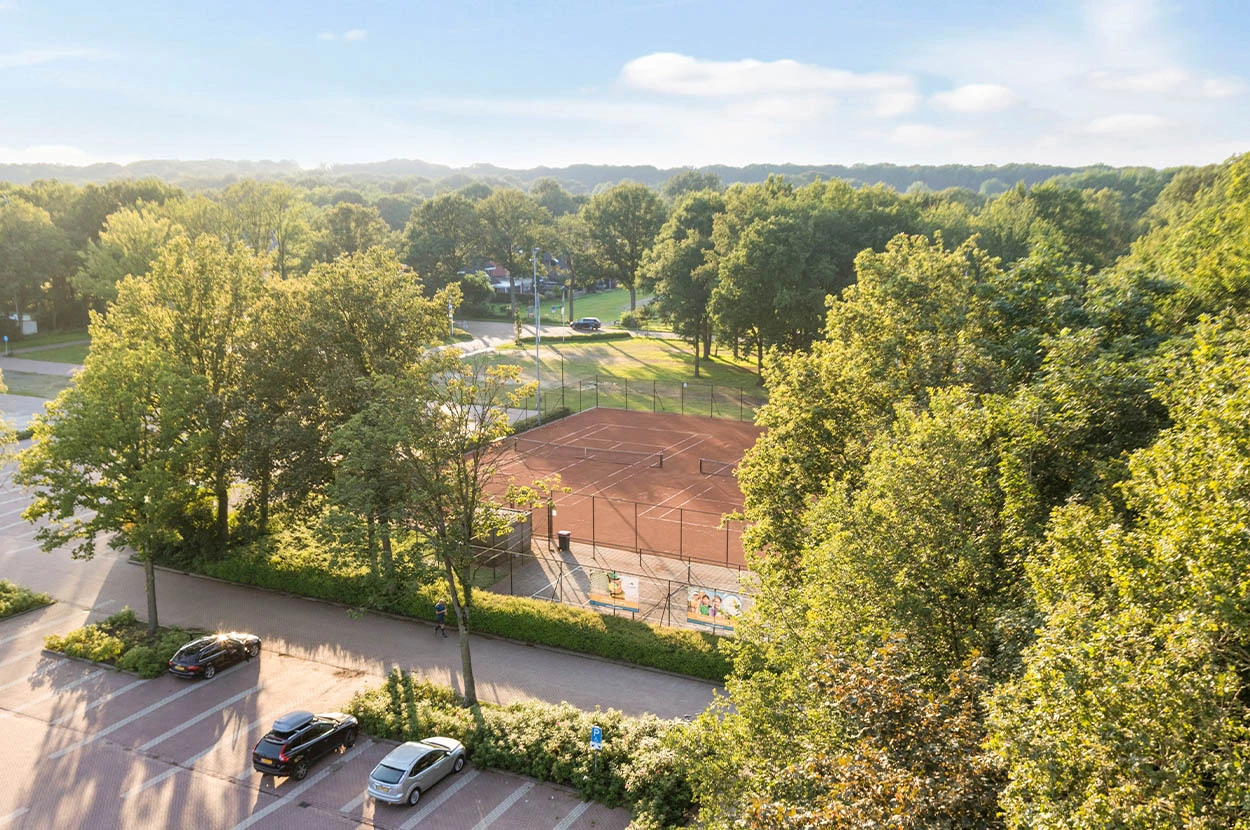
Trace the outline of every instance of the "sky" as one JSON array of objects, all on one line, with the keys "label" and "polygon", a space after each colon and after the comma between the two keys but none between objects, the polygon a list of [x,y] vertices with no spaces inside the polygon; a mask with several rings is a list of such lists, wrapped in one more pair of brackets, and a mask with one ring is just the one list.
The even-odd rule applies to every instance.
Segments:
[{"label": "sky", "polygon": [[1250,7],[1246,0],[950,0],[773,0],[547,0],[358,3],[281,0],[199,3],[75,0],[0,0],[0,163],[48,162],[74,165],[154,159],[293,160],[306,167],[404,158],[463,167],[481,163],[513,168],[591,164],[648,164],[660,167],[763,164],[1093,164],[1167,166],[1218,162],[1250,149]]}]

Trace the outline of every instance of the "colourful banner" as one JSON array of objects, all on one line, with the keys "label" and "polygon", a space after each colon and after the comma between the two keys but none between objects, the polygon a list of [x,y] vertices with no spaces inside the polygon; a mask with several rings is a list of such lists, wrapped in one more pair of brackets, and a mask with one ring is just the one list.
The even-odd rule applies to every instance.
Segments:
[{"label": "colourful banner", "polygon": [[742,612],[742,601],[739,595],[707,588],[689,587],[688,595],[687,622],[695,624],[709,626],[733,630],[735,618]]},{"label": "colourful banner", "polygon": [[621,575],[614,572],[597,571],[591,570],[589,574],[589,601],[592,606],[620,609],[636,613],[640,610],[639,589],[639,580],[637,576]]}]

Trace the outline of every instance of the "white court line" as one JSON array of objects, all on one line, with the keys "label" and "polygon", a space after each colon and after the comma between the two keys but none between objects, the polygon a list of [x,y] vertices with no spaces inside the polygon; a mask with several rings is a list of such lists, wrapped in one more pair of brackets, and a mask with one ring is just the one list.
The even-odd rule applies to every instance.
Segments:
[{"label": "white court line", "polygon": [[236,825],[232,830],[245,830],[269,814],[285,805],[322,780],[333,772],[336,767],[342,765],[363,751],[367,747],[372,745],[372,741],[366,741],[343,756],[338,764],[331,764],[317,773],[307,778],[301,783],[264,808],[256,812]]},{"label": "white court line", "polygon": [[[199,690],[198,684],[168,696],[90,736],[67,746],[47,756],[51,761],[61,757],[72,751],[106,736],[136,720],[180,698]],[[235,667],[218,674],[217,677],[222,677],[246,665],[240,664]]]},{"label": "white court line", "polygon": [[[89,704],[83,709],[82,714],[103,705],[125,693],[147,682],[145,679],[139,679],[113,692],[95,700]],[[60,725],[74,717],[80,713],[74,712],[70,712],[52,721],[50,725],[55,726]]]},{"label": "white court line", "polygon": [[242,699],[258,692],[262,688],[258,685],[247,690],[240,692],[219,704],[186,721],[182,721],[176,726],[139,747],[139,751],[144,752],[205,719],[236,703]]},{"label": "white court line", "polygon": [[42,646],[36,648],[16,655],[6,660],[0,662],[0,667],[22,660],[32,655],[40,653],[44,650]]},{"label": "white court line", "polygon": [[485,830],[499,818],[521,798],[535,786],[534,782],[529,782],[520,786],[474,826],[472,830]]},{"label": "white court line", "polygon": [[0,825],[6,824],[29,811],[29,808],[21,808],[4,816],[0,816]]},{"label": "white court line", "polygon": [[[136,795],[180,772],[191,769],[193,765],[219,747],[215,742],[207,748],[177,765],[143,782],[120,796],[123,799]],[[230,740],[234,741],[240,736],[249,732],[266,719],[262,718],[253,721],[247,725],[238,727]]]},{"label": "white court line", "polygon": [[591,804],[591,802],[584,801],[577,804],[563,820],[552,829],[555,830],[568,830],[572,825],[574,821],[582,815]]},{"label": "white court line", "polygon": [[53,689],[39,698],[29,701],[14,709],[15,712],[19,712],[31,706],[36,705],[60,694],[70,690],[104,673],[106,669],[99,669],[61,687]]},{"label": "white court line", "polygon": [[52,663],[37,671],[27,677],[22,677],[2,685],[0,685],[0,691],[21,683],[43,676],[62,664],[68,662],[68,658],[61,658],[56,660]]},{"label": "white court line", "polygon": [[466,774],[428,803],[424,803],[419,811],[400,826],[400,830],[410,830],[427,817],[456,793],[478,776],[479,771],[475,769]]}]

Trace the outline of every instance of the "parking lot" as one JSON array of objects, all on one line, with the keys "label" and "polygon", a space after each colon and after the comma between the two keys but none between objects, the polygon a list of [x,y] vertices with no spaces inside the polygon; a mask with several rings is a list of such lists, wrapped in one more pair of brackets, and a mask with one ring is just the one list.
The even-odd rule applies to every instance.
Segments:
[{"label": "parking lot", "polygon": [[[378,804],[364,794],[369,771],[395,744],[362,737],[352,749],[321,759],[302,782],[253,772],[250,751],[275,718],[291,710],[333,711],[343,708],[356,690],[381,682],[381,677],[284,654],[283,642],[265,641],[259,658],[223,671],[210,681],[188,681],[165,675],[148,681],[41,650],[44,635],[69,631],[88,621],[88,611],[61,603],[0,622],[0,733],[5,736],[4,784],[0,788],[0,827],[119,828],[123,827],[302,828],[369,826],[384,828],[624,828],[629,822],[628,811],[585,802],[566,789],[471,766],[439,783],[413,808]],[[99,607],[91,621],[119,609]]]}]

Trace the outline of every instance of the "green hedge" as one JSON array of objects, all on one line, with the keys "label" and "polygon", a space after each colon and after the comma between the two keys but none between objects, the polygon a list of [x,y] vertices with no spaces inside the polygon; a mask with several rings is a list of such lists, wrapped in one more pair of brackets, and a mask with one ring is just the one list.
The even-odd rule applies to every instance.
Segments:
[{"label": "green hedge", "polygon": [[35,592],[6,580],[0,579],[0,619],[5,618],[32,609],[48,605],[53,602],[52,598],[47,594]]},{"label": "green hedge", "polygon": [[[596,800],[610,807],[629,805],[634,814],[634,828],[680,826],[692,814],[692,794],[668,733],[684,728],[679,722],[662,720],[653,716],[631,717],[614,710],[586,712],[566,703],[555,705],[531,701],[504,706],[485,704],[467,710],[452,690],[416,680],[396,668],[383,685],[355,694],[346,710],[358,718],[362,730],[377,737],[400,741],[417,740],[436,734],[461,740],[475,765],[503,770],[574,788],[582,798]],[[603,748],[597,752],[588,748],[592,725],[602,729]]]},{"label": "green hedge", "polygon": [[205,633],[198,630],[185,630],[177,627],[159,628],[155,636],[148,636],[145,623],[136,619],[134,612],[128,607],[100,623],[79,628],[64,635],[48,635],[44,644],[48,650],[111,665],[120,670],[132,671],[145,678],[156,677],[165,671],[172,656],[183,645]]}]

